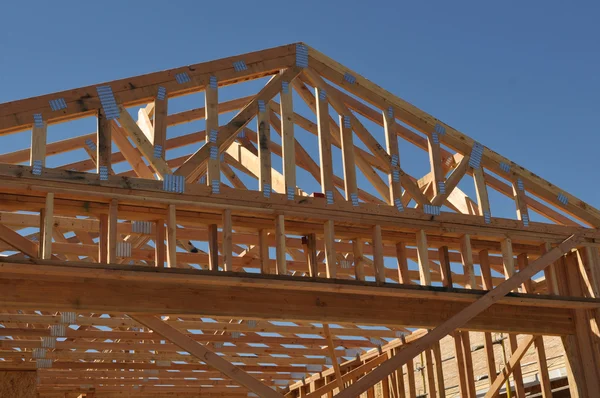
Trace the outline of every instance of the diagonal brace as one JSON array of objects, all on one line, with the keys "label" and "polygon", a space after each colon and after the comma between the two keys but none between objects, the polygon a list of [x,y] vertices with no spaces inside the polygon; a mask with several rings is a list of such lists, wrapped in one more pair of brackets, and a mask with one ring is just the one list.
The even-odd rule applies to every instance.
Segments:
[{"label": "diagonal brace", "polygon": [[430,347],[452,331],[461,327],[467,322],[485,310],[549,265],[556,261],[569,251],[583,242],[583,238],[577,235],[572,235],[556,247],[539,258],[528,266],[499,285],[427,334],[402,350],[397,354],[383,363],[375,370],[335,396],[342,398],[352,398],[356,397],[402,366],[421,352]]}]

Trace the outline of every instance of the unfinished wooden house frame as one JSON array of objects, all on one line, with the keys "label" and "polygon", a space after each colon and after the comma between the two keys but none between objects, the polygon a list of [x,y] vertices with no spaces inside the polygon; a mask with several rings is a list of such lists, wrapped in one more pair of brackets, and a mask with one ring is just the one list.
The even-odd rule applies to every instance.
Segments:
[{"label": "unfinished wooden house frame", "polygon": [[[539,384],[545,398],[552,396],[543,336],[558,336],[563,347],[571,397],[600,398],[600,266],[598,250],[600,211],[306,45],[294,44],[8,103],[0,104],[0,144],[30,139],[30,146],[0,156],[0,370],[36,371],[39,397],[339,397],[494,396],[509,387],[515,397],[526,397],[519,360],[534,347]],[[484,390],[476,391],[469,337],[483,331],[487,379]],[[505,361],[494,356],[492,333],[503,333],[509,350]],[[440,339],[453,340],[456,351],[450,360],[441,356]],[[457,370],[459,385],[450,393],[445,361]],[[421,391],[415,387],[415,357],[425,370]],[[92,122],[92,129],[69,135],[79,124]],[[514,217],[501,214],[513,200]],[[230,99],[232,91],[249,95]]]}]

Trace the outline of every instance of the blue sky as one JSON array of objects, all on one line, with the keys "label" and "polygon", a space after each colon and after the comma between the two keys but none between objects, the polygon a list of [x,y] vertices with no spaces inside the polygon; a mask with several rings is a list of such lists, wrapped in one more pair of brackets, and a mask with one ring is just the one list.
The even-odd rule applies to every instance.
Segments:
[{"label": "blue sky", "polygon": [[189,1],[109,1],[99,2],[61,1],[4,2],[0,21],[0,102],[154,71],[298,41],[304,41],[373,81],[599,208],[596,183],[596,153],[600,140],[597,120],[600,86],[598,40],[600,36],[597,23],[600,7],[596,2],[522,1],[484,2],[479,1],[381,2],[367,6],[365,1],[318,1],[259,3],[243,1],[211,2]]}]

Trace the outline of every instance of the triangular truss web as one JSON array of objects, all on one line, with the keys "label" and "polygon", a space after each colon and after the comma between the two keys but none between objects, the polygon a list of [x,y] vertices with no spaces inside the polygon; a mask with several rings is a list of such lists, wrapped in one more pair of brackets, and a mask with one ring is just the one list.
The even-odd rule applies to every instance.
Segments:
[{"label": "triangular truss web", "polygon": [[[193,270],[275,273],[290,276],[339,278],[363,282],[412,284],[490,290],[519,268],[527,265],[527,250],[534,258],[542,255],[551,243],[526,240],[513,243],[497,234],[490,240],[473,241],[460,225],[521,231],[560,235],[565,231],[587,231],[600,226],[600,211],[458,131],[301,42],[270,49],[8,103],[0,105],[0,178],[12,179],[10,188],[1,193],[0,256],[8,261],[25,262],[30,258],[75,263],[187,268]],[[44,369],[54,364],[54,374],[40,372],[40,386],[90,391],[94,389],[163,392],[165,384],[174,392],[207,387],[214,395],[249,396],[267,385],[275,391],[300,390],[309,382],[340,374],[333,362],[367,366],[426,332],[411,325],[344,322],[329,325],[307,321],[246,317],[170,315],[158,318],[112,313],[38,311],[2,310],[0,324],[12,331],[3,338],[0,362],[13,362],[22,367]],[[368,244],[344,219],[339,237],[331,219],[301,234],[295,224],[286,224],[286,204],[310,203],[313,210],[361,210],[375,217],[413,222],[440,221],[431,245],[424,230],[397,232],[383,242],[381,227],[378,223]],[[118,194],[101,206],[72,194],[68,201],[49,192],[45,198],[18,199],[24,188],[13,180],[23,176],[32,180],[31,190],[51,191],[52,182],[88,182],[90,187],[107,189],[98,195]],[[136,213],[119,189],[131,189],[136,201],[153,202],[153,193],[202,194],[207,204],[201,216],[177,208],[177,199],[148,208],[145,214]],[[260,211],[276,209],[271,226],[254,214],[212,211],[210,205],[225,207],[242,193],[248,201],[260,202]],[[239,379],[226,365],[215,372],[207,363],[189,358],[207,349],[253,375],[257,380]],[[524,293],[551,292],[552,286],[541,277],[533,285],[521,288]],[[128,378],[113,363],[122,363],[144,372],[144,376]],[[172,341],[165,341],[149,331],[162,320]],[[294,221],[313,216],[293,210]],[[389,269],[389,258],[397,259],[398,271]],[[201,348],[182,341],[184,334],[199,344]],[[27,336],[41,337],[41,342],[27,341]],[[48,183],[39,189],[37,177]]]}]

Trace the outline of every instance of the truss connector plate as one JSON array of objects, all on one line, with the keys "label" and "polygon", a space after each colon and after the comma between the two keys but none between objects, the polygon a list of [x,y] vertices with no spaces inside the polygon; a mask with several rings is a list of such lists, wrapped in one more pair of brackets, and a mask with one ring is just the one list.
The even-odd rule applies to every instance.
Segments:
[{"label": "truss connector plate", "polygon": [[54,111],[57,111],[68,108],[67,107],[67,105],[64,99],[65,98],[58,98],[49,101],[49,104],[53,112]]},{"label": "truss connector plate", "polygon": [[300,67],[301,68],[307,68],[308,66],[308,48],[303,44],[297,44],[296,47],[296,66]]},{"label": "truss connector plate", "polygon": [[37,369],[41,369],[52,368],[52,360],[50,359],[36,359],[36,367]]},{"label": "truss connector plate", "polygon": [[521,220],[523,223],[524,227],[528,227],[530,222],[529,215],[527,214],[522,214],[521,216]]},{"label": "truss connector plate", "polygon": [[234,69],[236,72],[240,72],[248,69],[246,63],[242,60],[238,61],[235,61],[233,64]]},{"label": "truss connector plate", "polygon": [[34,114],[34,126],[37,128],[42,128],[44,127],[44,123],[42,114],[40,113],[36,113],[38,114]]},{"label": "truss connector plate", "polygon": [[66,337],[66,325],[64,324],[60,324],[56,325],[51,325],[50,328],[50,335],[53,337]]},{"label": "truss connector plate", "polygon": [[400,198],[395,198],[394,200],[394,204],[396,207],[398,211],[403,212],[404,210],[404,208],[402,202]]},{"label": "truss connector plate", "polygon": [[441,194],[446,194],[446,190],[445,183],[444,181],[438,181],[438,192]]},{"label": "truss connector plate", "polygon": [[357,193],[351,193],[350,195],[351,201],[353,206],[359,206],[359,199]]},{"label": "truss connector plate", "polygon": [[163,146],[159,144],[155,144],[154,146],[153,153],[153,157],[159,159],[157,158],[162,158]]},{"label": "truss connector plate", "polygon": [[108,167],[106,166],[100,166],[99,169],[99,177],[101,181],[107,181],[108,179],[109,172],[108,171]]},{"label": "truss connector plate", "polygon": [[506,163],[502,162],[500,164],[500,168],[503,172],[508,173],[510,172],[510,165]]},{"label": "truss connector plate", "polygon": [[191,80],[189,76],[186,72],[180,72],[182,73],[177,73],[175,76],[175,78],[178,84],[182,84],[189,83]]},{"label": "truss connector plate", "polygon": [[43,336],[42,339],[41,344],[42,348],[52,348],[50,349],[56,348],[56,338],[54,337]]},{"label": "truss connector plate", "polygon": [[212,194],[220,194],[220,181],[217,179],[213,180],[212,179],[211,184]]},{"label": "truss connector plate", "polygon": [[185,189],[185,181],[184,176],[175,175],[171,174],[164,175],[163,186],[163,190],[169,192],[180,193],[184,193]]},{"label": "truss connector plate", "polygon": [[439,216],[441,211],[441,207],[428,204],[424,204],[426,205],[423,205],[423,210],[425,214],[431,214],[429,215]]},{"label": "truss connector plate", "polygon": [[343,118],[343,124],[344,128],[351,128],[351,119],[349,115],[344,115]]},{"label": "truss connector plate", "polygon": [[91,139],[87,139],[85,142],[86,146],[92,151],[96,151],[97,149],[96,143],[92,140]]},{"label": "truss connector plate", "polygon": [[289,82],[285,81],[282,81],[281,86],[282,84],[282,93],[287,94],[289,93]]},{"label": "truss connector plate", "polygon": [[484,222],[487,224],[490,224],[491,222],[491,215],[490,211],[486,210],[483,213],[484,218]]},{"label": "truss connector plate", "polygon": [[116,249],[116,253],[117,257],[129,258],[132,254],[132,247],[131,243],[127,242],[117,242]]},{"label": "truss connector plate", "polygon": [[471,152],[470,158],[469,161],[469,165],[473,168],[479,168],[481,164],[481,161],[484,149],[484,146],[478,142],[474,142]]},{"label": "truss connector plate", "polygon": [[354,84],[356,83],[356,79],[355,76],[354,76],[348,72],[347,71],[344,75],[344,80],[350,84]]},{"label": "truss connector plate", "polygon": [[43,165],[42,164],[42,160],[34,160],[32,168],[32,174],[38,176],[42,174]]},{"label": "truss connector plate", "polygon": [[434,130],[437,134],[441,135],[445,135],[446,131],[446,127],[438,123],[435,124]]},{"label": "truss connector plate", "polygon": [[328,191],[325,192],[325,196],[326,198],[327,204],[334,204],[334,200],[333,191],[328,190]]},{"label": "truss connector plate", "polygon": [[291,187],[288,187],[287,190],[287,199],[290,200],[294,200],[295,198],[295,188]]},{"label": "truss connector plate", "polygon": [[44,348],[33,348],[32,353],[32,358],[35,359],[44,359],[46,356],[46,352],[48,351]]},{"label": "truss connector plate", "polygon": [[152,224],[154,223],[147,221],[133,221],[132,224],[132,231],[133,233],[146,234],[151,234],[152,232]]},{"label": "truss connector plate", "polygon": [[120,112],[118,107],[111,87],[107,85],[108,86],[99,86],[95,88],[97,92],[105,115],[107,120],[111,120],[116,119],[120,116]]},{"label": "truss connector plate", "polygon": [[271,192],[271,188],[270,184],[263,184],[263,196],[266,198],[270,198]]},{"label": "truss connector plate", "polygon": [[166,88],[162,86],[159,86],[157,92],[157,94],[156,99],[161,101],[165,100],[166,96]]},{"label": "truss connector plate", "polygon": [[61,312],[61,318],[60,320],[61,324],[65,324],[69,325],[76,324],[77,322],[77,314],[74,312]]},{"label": "truss connector plate", "polygon": [[258,110],[260,113],[264,113],[266,111],[266,107],[265,102],[264,100],[259,100],[257,101],[258,105]]},{"label": "truss connector plate", "polygon": [[561,204],[566,205],[568,204],[568,199],[563,193],[559,193],[557,197],[557,199]]},{"label": "truss connector plate", "polygon": [[209,78],[209,87],[214,90],[216,90],[218,87],[218,80],[216,76],[212,76],[212,74]]}]

